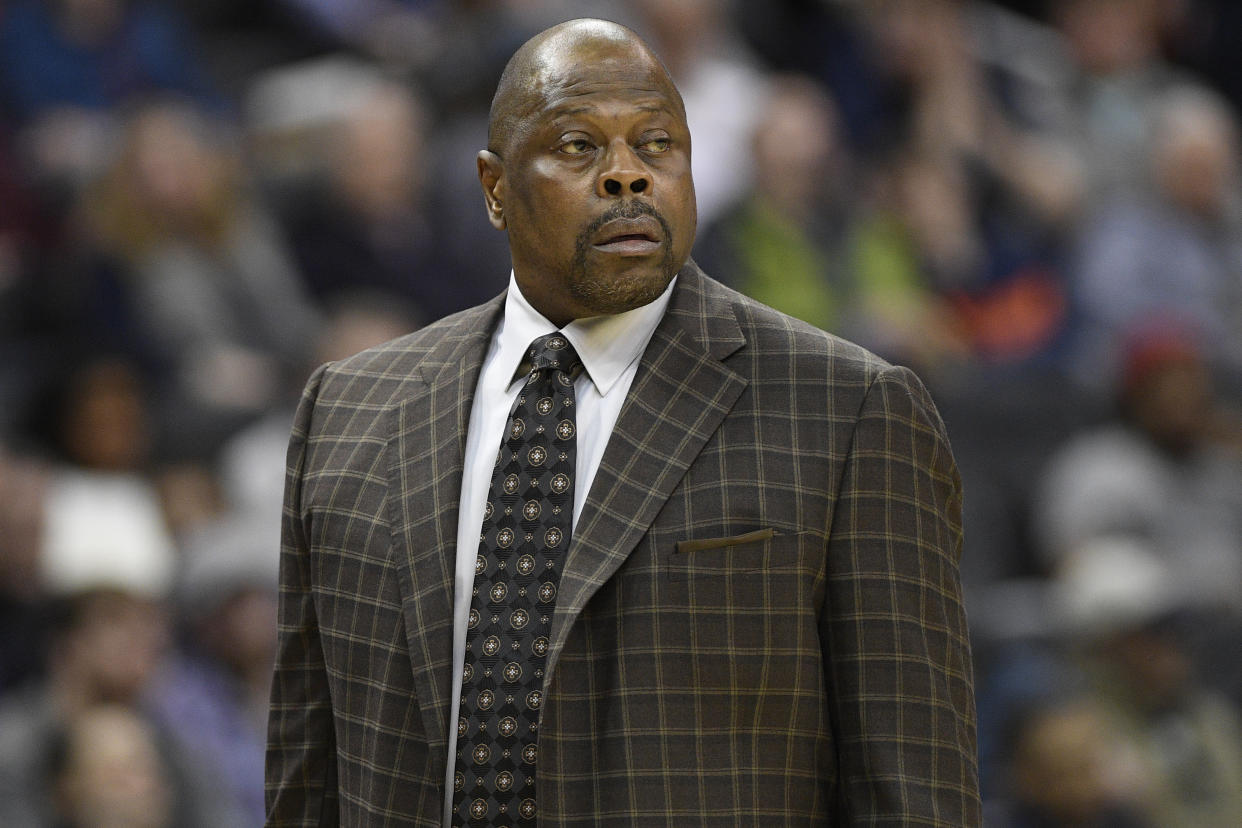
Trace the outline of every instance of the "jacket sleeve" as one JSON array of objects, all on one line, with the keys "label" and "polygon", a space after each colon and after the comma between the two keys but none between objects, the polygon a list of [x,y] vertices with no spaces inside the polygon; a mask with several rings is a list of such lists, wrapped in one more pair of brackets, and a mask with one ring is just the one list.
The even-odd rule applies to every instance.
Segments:
[{"label": "jacket sleeve", "polygon": [[313,595],[313,563],[301,498],[313,415],[324,370],[323,366],[309,379],[296,415],[289,446],[281,540],[278,628],[279,639],[269,712],[266,768],[267,826],[335,826],[338,822],[335,747],[332,707]]},{"label": "jacket sleeve", "polygon": [[976,727],[971,654],[958,570],[962,544],[962,489],[942,421],[921,382],[906,368],[886,368],[875,378],[864,399],[843,472],[829,534],[827,599],[821,625],[833,728],[837,737],[836,815],[841,825],[977,826],[981,823],[976,750]]}]

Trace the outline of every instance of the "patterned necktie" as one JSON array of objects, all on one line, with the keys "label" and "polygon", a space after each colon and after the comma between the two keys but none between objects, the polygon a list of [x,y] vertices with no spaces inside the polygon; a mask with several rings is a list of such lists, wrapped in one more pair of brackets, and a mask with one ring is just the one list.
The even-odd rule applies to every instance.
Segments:
[{"label": "patterned necktie", "polygon": [[457,746],[453,826],[534,826],[536,813],[535,768],[545,662],[562,561],[571,535],[575,464],[574,375],[582,363],[566,338],[558,332],[537,338],[527,352],[531,369],[511,413],[493,473],[481,531],[467,635]]}]

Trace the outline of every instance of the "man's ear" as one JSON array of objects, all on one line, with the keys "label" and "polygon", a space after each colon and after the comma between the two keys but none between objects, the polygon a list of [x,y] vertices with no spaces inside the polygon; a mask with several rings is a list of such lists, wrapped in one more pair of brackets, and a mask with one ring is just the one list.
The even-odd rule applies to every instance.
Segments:
[{"label": "man's ear", "polygon": [[477,157],[478,174],[484,194],[488,218],[493,227],[500,230],[506,229],[506,221],[503,210],[504,184],[503,163],[499,156],[489,150],[481,150]]}]

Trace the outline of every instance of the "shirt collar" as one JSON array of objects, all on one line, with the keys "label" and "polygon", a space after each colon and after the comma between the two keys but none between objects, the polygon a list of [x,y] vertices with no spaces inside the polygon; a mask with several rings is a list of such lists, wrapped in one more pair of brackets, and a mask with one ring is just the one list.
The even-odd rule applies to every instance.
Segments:
[{"label": "shirt collar", "polygon": [[[630,365],[641,356],[667,308],[676,279],[675,275],[662,294],[650,303],[622,313],[578,319],[560,329],[576,350],[588,375],[601,396],[606,396]],[[531,306],[521,292],[511,271],[499,341],[500,359],[505,369],[504,376],[511,377],[516,371],[527,348],[535,338],[556,331],[557,327]]]}]

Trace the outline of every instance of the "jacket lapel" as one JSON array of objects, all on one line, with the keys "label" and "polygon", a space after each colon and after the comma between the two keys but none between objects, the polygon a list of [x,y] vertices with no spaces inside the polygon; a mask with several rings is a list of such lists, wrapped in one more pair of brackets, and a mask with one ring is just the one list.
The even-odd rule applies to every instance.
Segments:
[{"label": "jacket lapel", "polygon": [[721,362],[745,343],[729,300],[690,262],[680,273],[669,308],[647,348],[603,456],[570,544],[558,594],[546,674],[551,676],[571,627],[593,594],[617,571],[653,522],[672,491],[747,385],[747,380]]},{"label": "jacket lapel", "polygon": [[475,388],[492,331],[503,306],[503,296],[466,313],[420,362],[415,391],[394,410],[389,472],[393,492],[393,522],[407,639],[427,740],[434,755],[441,756],[446,748],[448,712],[452,681],[453,597],[458,509],[462,479],[465,436]]}]

